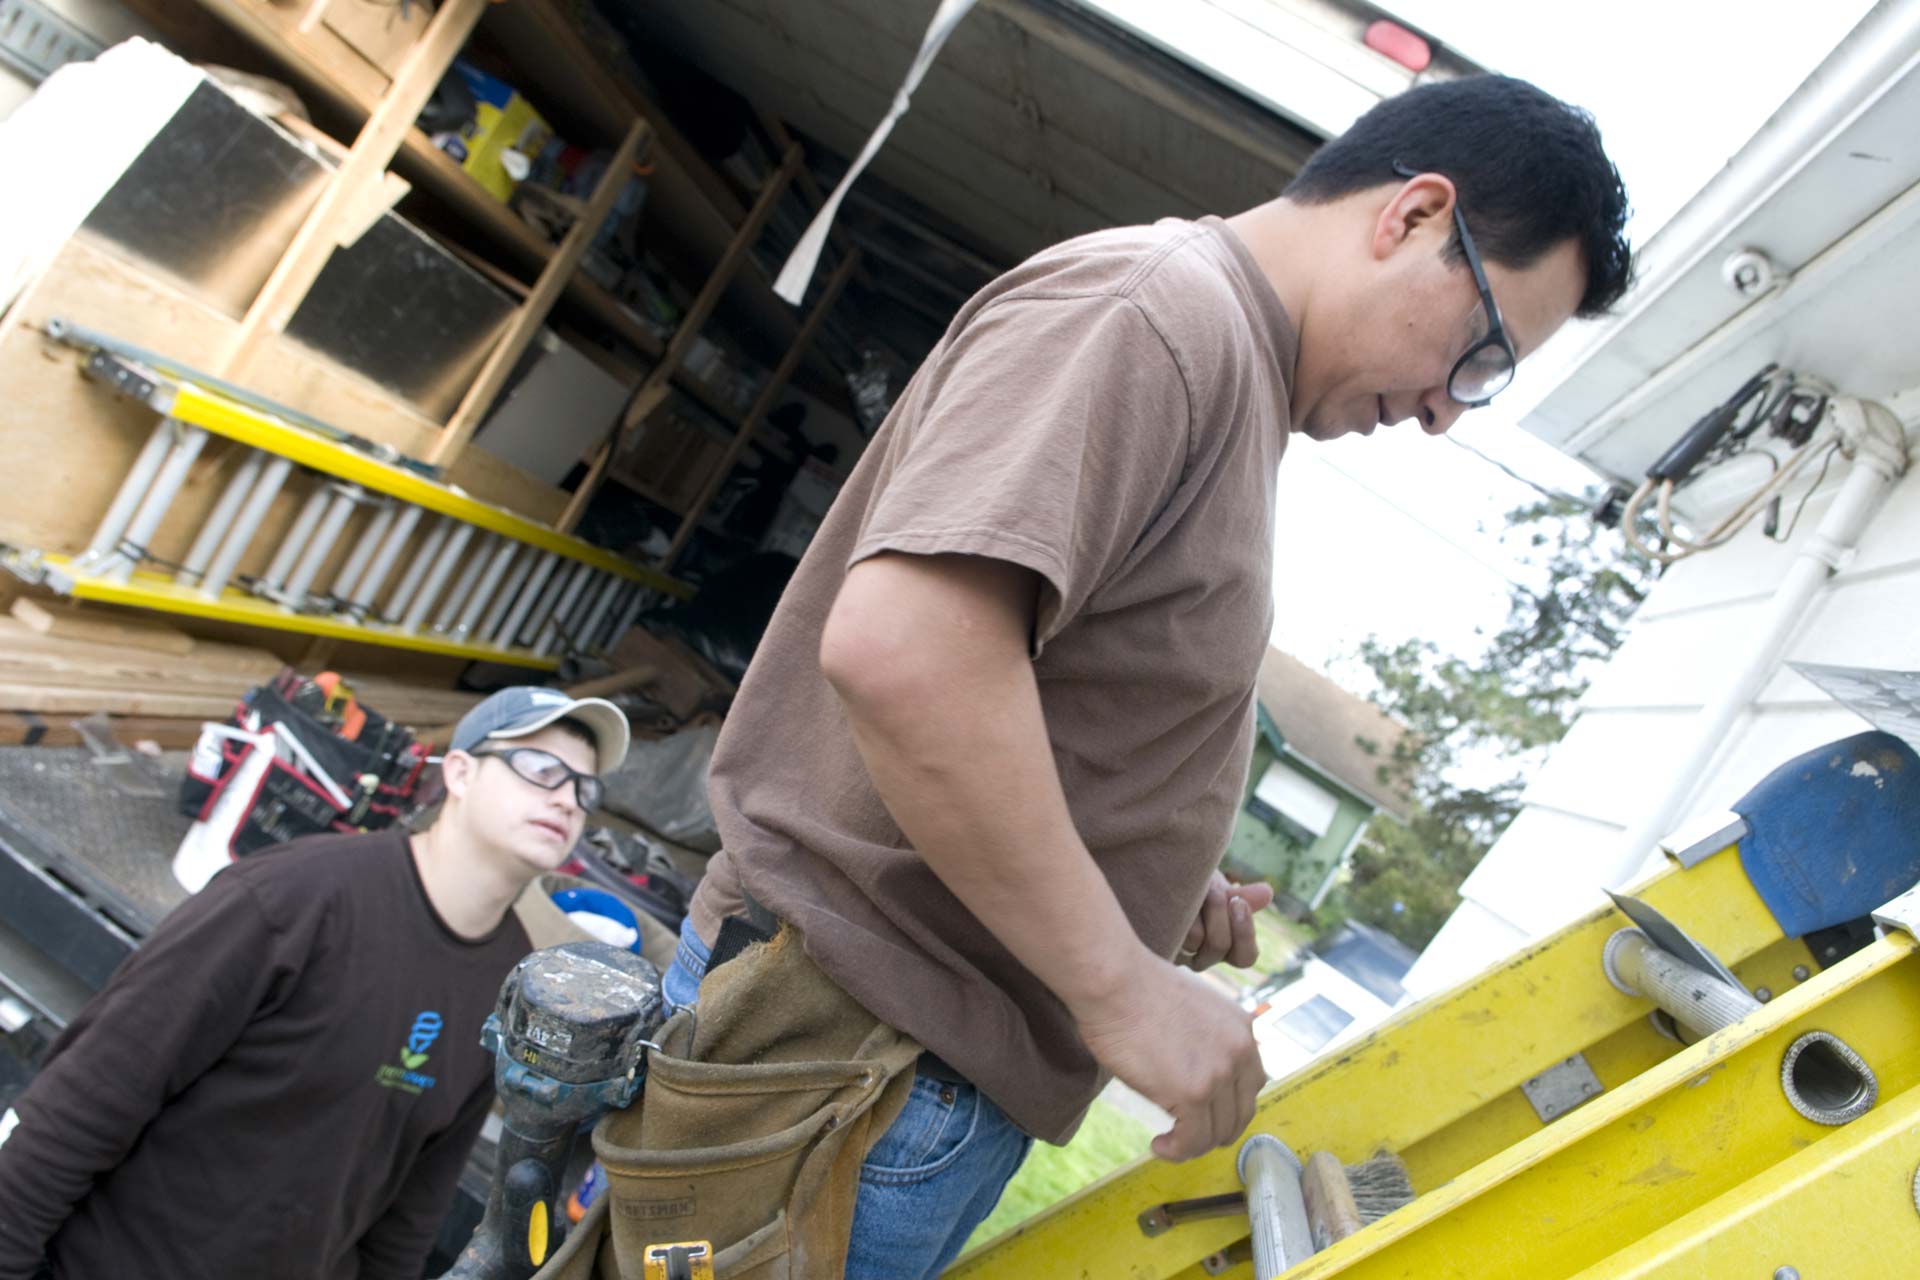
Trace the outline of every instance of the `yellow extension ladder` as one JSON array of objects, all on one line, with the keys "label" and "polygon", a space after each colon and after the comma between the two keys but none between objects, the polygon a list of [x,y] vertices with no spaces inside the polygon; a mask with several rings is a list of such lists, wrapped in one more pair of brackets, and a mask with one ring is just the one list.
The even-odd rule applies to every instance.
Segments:
[{"label": "yellow extension ladder", "polygon": [[[1324,1150],[1353,1165],[1386,1148],[1404,1161],[1418,1198],[1285,1271],[1288,1280],[1858,1280],[1920,1276],[1920,953],[1920,889],[1876,911],[1881,934],[1854,952],[1784,936],[1731,846],[1649,877],[1626,904],[1665,919],[1708,956],[1693,965],[1648,942],[1618,907],[1600,908],[1471,980],[1408,1008],[1366,1038],[1268,1087],[1250,1132],[1274,1134],[1301,1155]],[[1255,1274],[1232,1148],[1178,1166],[1146,1158],[958,1260],[948,1277],[1091,1277],[1148,1280]],[[1669,1003],[1701,1022],[1702,1038],[1683,1044],[1659,1010]],[[1232,1204],[1231,1215],[1193,1216],[1210,1205]],[[1702,994],[1730,1005],[1698,1015]],[[1714,962],[1742,984],[1738,999]],[[1627,991],[1660,989],[1661,1003]]]},{"label": "yellow extension ladder", "polygon": [[[17,546],[0,550],[0,562],[18,575],[73,597],[446,655],[552,670],[568,651],[611,648],[650,602],[693,595],[690,585],[465,493],[440,481],[438,469],[162,357],[55,319],[48,335],[81,351],[87,377],[154,410],[159,419],[84,551],[73,556]],[[227,479],[182,560],[153,569],[149,545],[208,443],[218,437],[236,443],[222,463]],[[304,491],[262,574],[243,578],[237,573],[282,493]]]}]

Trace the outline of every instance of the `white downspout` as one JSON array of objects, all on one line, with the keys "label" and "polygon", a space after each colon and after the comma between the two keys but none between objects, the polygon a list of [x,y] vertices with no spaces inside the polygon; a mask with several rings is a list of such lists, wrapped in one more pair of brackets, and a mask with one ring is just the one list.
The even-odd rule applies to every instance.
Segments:
[{"label": "white downspout", "polygon": [[1903,429],[1890,411],[1875,403],[1836,397],[1831,408],[1844,452],[1854,463],[1841,490],[1784,575],[1750,645],[1715,696],[1707,702],[1693,724],[1686,754],[1667,774],[1667,786],[1623,837],[1603,882],[1616,888],[1636,875],[1658,843],[1675,829],[1707,768],[1737,721],[1775,672],[1790,639],[1831,576],[1851,558],[1860,538],[1894,483],[1908,469],[1909,455]]}]

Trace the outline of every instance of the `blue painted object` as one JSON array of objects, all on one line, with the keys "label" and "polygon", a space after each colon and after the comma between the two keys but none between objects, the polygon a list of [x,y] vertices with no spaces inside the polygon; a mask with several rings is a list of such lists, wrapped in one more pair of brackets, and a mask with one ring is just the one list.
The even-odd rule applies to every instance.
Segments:
[{"label": "blue painted object", "polygon": [[1804,754],[1776,769],[1731,807],[1746,820],[1750,832],[1739,842],[1740,856],[1749,879],[1787,936],[1797,937],[1862,917],[1920,882],[1920,755],[1898,737],[1876,730],[1848,737]]},{"label": "blue painted object", "polygon": [[599,1161],[594,1160],[584,1176],[574,1196],[583,1209],[589,1208],[607,1187],[607,1177],[604,1168]]},{"label": "blue painted object", "polygon": [[636,939],[628,949],[637,955],[642,952],[643,937],[633,910],[616,895],[601,889],[590,887],[573,887],[555,891],[551,896],[553,902],[562,912],[585,911],[609,918],[635,931]]}]

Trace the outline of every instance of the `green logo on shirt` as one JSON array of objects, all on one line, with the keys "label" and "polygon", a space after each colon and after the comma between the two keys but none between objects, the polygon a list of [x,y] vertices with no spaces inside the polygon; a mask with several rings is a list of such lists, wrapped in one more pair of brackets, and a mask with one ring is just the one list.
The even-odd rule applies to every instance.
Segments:
[{"label": "green logo on shirt", "polygon": [[420,1013],[414,1021],[408,1039],[399,1050],[400,1067],[385,1063],[376,1071],[376,1082],[384,1087],[395,1088],[418,1096],[436,1083],[435,1077],[421,1074],[419,1070],[429,1059],[428,1050],[437,1038],[443,1025],[443,1020],[439,1012],[428,1010]]}]

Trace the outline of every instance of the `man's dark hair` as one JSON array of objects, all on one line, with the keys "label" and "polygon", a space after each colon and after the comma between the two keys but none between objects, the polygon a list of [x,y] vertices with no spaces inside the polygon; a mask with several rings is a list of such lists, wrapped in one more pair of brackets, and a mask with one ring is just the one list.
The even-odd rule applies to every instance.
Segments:
[{"label": "man's dark hair", "polygon": [[[1482,256],[1514,269],[1525,269],[1560,242],[1576,240],[1586,268],[1587,284],[1576,313],[1587,318],[1604,313],[1622,296],[1631,280],[1631,251],[1622,233],[1629,210],[1623,182],[1605,152],[1593,117],[1522,80],[1494,75],[1479,75],[1420,86],[1382,101],[1315,153],[1282,194],[1301,204],[1321,204],[1399,180],[1394,165],[1443,174],[1454,182],[1462,210]],[[1461,254],[1456,235],[1450,255]]]}]

